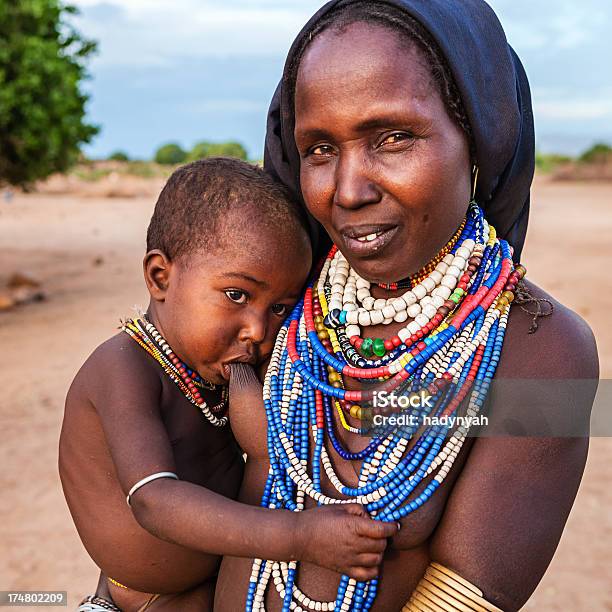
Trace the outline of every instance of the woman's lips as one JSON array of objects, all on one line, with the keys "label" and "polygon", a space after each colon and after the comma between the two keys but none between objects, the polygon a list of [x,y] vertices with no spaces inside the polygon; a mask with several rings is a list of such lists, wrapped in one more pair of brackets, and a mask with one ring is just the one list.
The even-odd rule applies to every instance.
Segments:
[{"label": "woman's lips", "polygon": [[398,226],[386,227],[377,228],[369,228],[366,230],[341,230],[341,235],[346,249],[356,256],[366,256],[378,253],[389,243],[397,232]]}]

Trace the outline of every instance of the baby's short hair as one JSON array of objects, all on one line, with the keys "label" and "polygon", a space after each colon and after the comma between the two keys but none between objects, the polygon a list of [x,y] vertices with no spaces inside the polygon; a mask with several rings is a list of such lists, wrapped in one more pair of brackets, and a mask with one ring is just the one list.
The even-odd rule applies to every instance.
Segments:
[{"label": "baby's short hair", "polygon": [[147,232],[147,251],[159,249],[171,260],[202,249],[213,249],[225,243],[224,216],[236,216],[236,230],[247,227],[256,219],[258,227],[266,227],[282,236],[287,236],[287,230],[302,231],[308,236],[308,225],[304,212],[285,187],[277,182],[261,168],[237,159],[217,157],[199,160],[180,167],[170,177],[159,195]]}]

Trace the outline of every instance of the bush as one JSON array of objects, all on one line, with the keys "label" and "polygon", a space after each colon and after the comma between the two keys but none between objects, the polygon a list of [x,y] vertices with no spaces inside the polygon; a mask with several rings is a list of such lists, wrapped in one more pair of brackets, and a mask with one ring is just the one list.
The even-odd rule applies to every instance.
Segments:
[{"label": "bush", "polygon": [[205,141],[196,143],[188,155],[188,161],[194,161],[209,157],[231,157],[243,160],[247,160],[248,156],[247,152],[243,145],[237,142],[232,141],[221,143],[216,143]]},{"label": "bush", "polygon": [[155,154],[155,161],[160,164],[167,165],[174,165],[182,163],[186,160],[187,156],[186,152],[176,143],[169,143],[160,147]]},{"label": "bush", "polygon": [[581,162],[590,163],[601,163],[606,161],[612,159],[612,147],[605,143],[596,143],[582,154],[579,159]]},{"label": "bush", "polygon": [[85,107],[88,97],[80,91],[80,83],[86,76],[85,61],[95,50],[95,43],[85,39],[65,20],[65,16],[76,13],[75,7],[64,6],[57,0],[32,0],[17,2],[13,0],[0,0],[0,182],[25,186],[52,173],[65,171],[78,159],[80,144],[89,142],[99,129],[85,121]]},{"label": "bush", "polygon": [[561,165],[572,161],[572,158],[568,156],[556,154],[544,154],[536,151],[536,168],[542,172],[546,173],[554,170]]},{"label": "bush", "polygon": [[109,155],[108,160],[111,161],[116,161],[125,162],[130,161],[129,157],[125,152],[121,151],[116,151]]},{"label": "bush", "polygon": [[210,151],[211,143],[207,141],[202,141],[197,143],[196,143],[188,154],[187,159],[189,161],[195,161],[206,158],[211,156]]}]

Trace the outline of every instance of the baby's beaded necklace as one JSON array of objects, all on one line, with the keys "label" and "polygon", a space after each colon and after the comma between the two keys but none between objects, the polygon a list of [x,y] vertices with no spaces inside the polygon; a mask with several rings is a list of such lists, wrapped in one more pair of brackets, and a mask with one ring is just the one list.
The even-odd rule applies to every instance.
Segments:
[{"label": "baby's beaded necklace", "polygon": [[[481,410],[500,357],[509,311],[518,282],[525,274],[525,267],[513,265],[509,244],[499,239],[476,203],[472,203],[457,242],[427,276],[400,297],[376,301],[369,293],[369,283],[359,277],[337,249],[333,248],[324,263],[318,281],[310,286],[279,332],[264,384],[264,400],[267,416],[270,469],[261,503],[263,507],[304,510],[306,495],[319,504],[362,503],[375,520],[398,521],[425,503],[445,479],[467,436],[469,425],[460,425],[451,435],[444,425],[429,425],[407,449],[419,426],[384,431],[359,453],[346,451],[334,433],[333,407],[344,406],[354,418],[365,418],[369,407],[359,405],[372,401],[374,391],[344,390],[343,377],[383,382],[375,391],[419,392],[434,400],[434,416],[452,416],[467,397],[466,417],[475,418]],[[297,562],[279,562],[256,559],[253,564],[246,604],[246,610],[263,610],[270,577],[283,601],[283,611],[322,610],[367,611],[375,600],[378,580],[360,583],[343,575],[334,602],[311,601],[296,585]],[[390,349],[373,361],[359,349],[362,327],[412,320],[387,342]],[[325,444],[327,438],[343,460],[363,460],[357,488],[344,485],[337,475]],[[324,494],[321,485],[322,469],[339,496]],[[418,485],[430,476],[434,476],[418,495],[412,495]]]},{"label": "baby's beaded necklace", "polygon": [[209,407],[201,395],[199,389],[205,388],[214,391],[218,386],[201,378],[198,373],[190,369],[177,357],[163,337],[153,324],[144,318],[136,318],[126,320],[121,329],[125,332],[159,363],[168,376],[181,390],[187,399],[199,408],[202,413],[212,425],[221,427],[227,424],[228,416],[215,416],[225,411],[227,404],[227,386],[222,386],[222,397],[221,402],[213,407]]}]

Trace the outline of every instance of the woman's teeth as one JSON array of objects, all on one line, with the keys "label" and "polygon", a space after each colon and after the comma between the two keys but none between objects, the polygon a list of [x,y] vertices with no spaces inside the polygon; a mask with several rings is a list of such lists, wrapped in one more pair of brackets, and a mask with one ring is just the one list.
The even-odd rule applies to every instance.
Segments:
[{"label": "woman's teeth", "polygon": [[384,232],[376,232],[378,233],[373,233],[366,236],[361,237],[357,237],[356,239],[361,242],[369,242],[374,240]]}]

